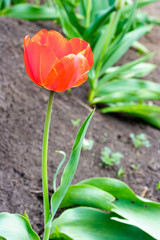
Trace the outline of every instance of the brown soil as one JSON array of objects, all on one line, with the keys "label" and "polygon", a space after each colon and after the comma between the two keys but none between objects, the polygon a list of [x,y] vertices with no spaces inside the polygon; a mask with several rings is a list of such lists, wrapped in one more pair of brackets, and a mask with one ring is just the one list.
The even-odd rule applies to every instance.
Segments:
[{"label": "brown soil", "polygon": [[[0,188],[0,211],[7,211],[22,214],[26,211],[30,217],[33,228],[40,234],[42,231],[43,216],[41,182],[41,154],[42,136],[46,110],[48,97],[48,91],[40,88],[33,83],[28,77],[25,71],[23,61],[23,39],[25,35],[29,34],[33,35],[42,28],[51,29],[57,29],[57,27],[50,22],[41,23],[43,22],[34,23],[11,19],[0,18],[0,46],[1,50],[0,59],[1,66],[0,71],[0,136],[0,177],[1,181]],[[160,201],[160,191],[155,190],[156,185],[160,180],[160,131],[137,119],[120,115],[101,115],[97,110],[88,129],[86,138],[90,138],[94,140],[94,146],[92,151],[82,151],[79,165],[74,180],[74,182],[91,177],[114,177],[119,167],[125,168],[125,176],[123,179],[137,194],[142,194],[151,199]],[[71,94],[65,93],[55,95],[49,145],[49,158],[48,162],[49,170],[49,182],[50,194],[52,191],[52,178],[61,156],[55,153],[55,150],[64,150],[69,158],[78,127],[73,127],[71,123],[71,119],[81,118],[81,124],[91,110],[86,103],[86,97],[89,87],[87,82],[83,86],[72,90]],[[113,152],[121,152],[124,156],[119,166],[107,168],[99,166],[101,151],[106,146],[110,147]],[[157,54],[152,61],[159,65],[160,60],[159,50],[160,36],[160,27],[155,27],[152,32],[142,40],[151,51],[157,51]],[[131,132],[138,134],[142,132],[146,134],[151,143],[151,148],[142,147],[135,149],[129,136]],[[159,78],[160,72],[160,65],[150,76],[150,79],[160,82]],[[121,63],[135,58],[136,54],[132,49],[121,61]],[[131,167],[132,164],[141,164],[141,168],[135,171]],[[154,4],[155,13],[159,14],[160,3]],[[103,144],[104,133],[107,133],[107,140]],[[154,14],[152,7],[150,11]]]}]

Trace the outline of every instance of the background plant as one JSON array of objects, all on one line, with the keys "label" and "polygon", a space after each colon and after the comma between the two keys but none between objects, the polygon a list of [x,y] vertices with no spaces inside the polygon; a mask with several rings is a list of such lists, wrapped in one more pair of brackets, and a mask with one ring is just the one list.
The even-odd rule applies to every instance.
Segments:
[{"label": "background plant", "polygon": [[[144,46],[136,41],[141,37],[153,29],[151,24],[159,24],[159,21],[154,20],[145,14],[141,14],[138,9],[141,7],[155,1],[126,1],[125,5],[120,9],[116,8],[115,1],[99,1],[83,0],[70,6],[67,1],[63,2],[59,0],[55,0],[55,6],[59,14],[59,18],[64,32],[68,38],[75,37],[79,37],[88,41],[93,49],[95,64],[89,74],[90,91],[89,96],[89,100],[90,104],[100,104],[107,105],[107,107],[101,107],[101,113],[116,112],[124,112],[141,118],[153,125],[160,128],[160,120],[159,115],[160,111],[160,107],[153,105],[151,106],[144,102],[147,100],[156,100],[160,99],[159,90],[160,92],[160,85],[154,82],[141,80],[155,68],[155,65],[145,62],[153,56]],[[126,52],[131,46],[135,47],[140,52],[144,55],[136,60],[135,60],[120,66],[114,66],[117,62]]]},{"label": "background plant", "polygon": [[[160,84],[140,79],[144,78],[155,68],[155,64],[145,62],[154,55],[149,53],[148,49],[137,41],[144,35],[151,31],[153,24],[160,24],[160,21],[138,9],[148,4],[158,1],[159,0],[144,0],[130,1],[98,0],[100,1],[92,0],[56,0],[46,2],[41,7],[38,1],[36,5],[26,3],[22,4],[16,4],[15,6],[5,5],[8,7],[1,9],[1,16],[17,17],[30,20],[53,20],[60,21],[63,31],[68,39],[76,37],[83,39],[89,42],[93,50],[95,62],[94,66],[89,74],[90,91],[89,94],[89,103],[95,105],[104,104],[101,108],[101,113],[118,112],[122,112],[139,117],[158,128],[160,128],[160,107],[155,105],[151,106],[147,104],[147,100],[160,100]],[[137,49],[144,56],[120,66],[114,66],[118,61],[126,52],[131,46]],[[125,4],[117,4],[117,2],[123,3]]]},{"label": "background plant", "polygon": [[101,160],[106,166],[110,166],[119,165],[120,163],[120,159],[123,158],[123,154],[119,153],[120,152],[112,153],[112,152],[110,148],[108,147],[104,147],[104,149],[101,153]]},{"label": "background plant", "polygon": [[146,138],[146,134],[143,133],[136,135],[132,133],[131,132],[130,137],[132,139],[133,145],[136,147],[134,148],[139,148],[141,146],[145,146],[146,148],[150,147],[150,143],[148,139]]}]

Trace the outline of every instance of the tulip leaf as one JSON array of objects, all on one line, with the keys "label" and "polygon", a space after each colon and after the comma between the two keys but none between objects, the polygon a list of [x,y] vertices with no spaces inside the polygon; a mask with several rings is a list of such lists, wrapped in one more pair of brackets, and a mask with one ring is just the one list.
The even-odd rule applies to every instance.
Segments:
[{"label": "tulip leaf", "polygon": [[134,116],[142,118],[144,120],[154,126],[158,128],[160,128],[160,107],[155,105],[139,104],[127,103],[125,104],[123,103],[115,105],[109,107],[103,108],[100,111],[103,113],[119,112],[123,112]]},{"label": "tulip leaf", "polygon": [[76,14],[75,13],[74,9],[73,9],[70,7],[65,5],[64,7],[68,16],[68,17],[70,21],[70,23],[74,23],[74,26],[82,36],[83,34],[83,33],[85,29],[85,27],[80,24],[79,21],[79,20]]},{"label": "tulip leaf", "polygon": [[155,2],[158,2],[160,0],[138,0],[137,3],[138,7],[140,8],[146,5],[148,5]]},{"label": "tulip leaf", "polygon": [[124,80],[120,79],[109,82],[101,87],[96,89],[95,94],[96,98],[95,96],[91,103],[92,104],[103,103],[108,104],[113,103],[124,102],[128,102],[144,100],[156,100],[160,99],[160,84],[154,82],[141,80],[139,79],[132,78],[130,79],[126,79]]},{"label": "tulip leaf", "polygon": [[137,67],[137,65],[147,60],[152,58],[154,55],[154,53],[150,53],[146,55],[133,61],[127,63],[118,67],[116,67],[112,68],[112,71],[109,71],[109,69],[106,70],[104,76],[100,79],[98,83],[98,87],[99,87],[108,82],[109,81],[114,80],[118,75],[124,73],[122,72],[127,71],[131,72],[131,69],[135,67]]},{"label": "tulip leaf", "polygon": [[85,30],[87,31],[85,31],[83,36],[86,41],[91,41],[93,36],[97,30],[98,29],[108,20],[108,18],[113,11],[115,11],[115,6],[113,5],[106,9],[101,11],[95,19],[94,22],[91,23],[90,27]]},{"label": "tulip leaf", "polygon": [[119,45],[117,45],[117,49],[114,50],[114,52],[111,52],[109,57],[108,54],[104,60],[104,63],[101,72],[101,74],[104,73],[107,68],[112,66],[113,65],[120,59],[133,43],[133,42],[137,40],[141,37],[147,33],[151,30],[152,26],[148,25],[147,26],[143,26],[126,34],[121,41]]},{"label": "tulip leaf", "polygon": [[78,205],[83,206],[88,206],[101,209],[110,211],[111,209],[115,207],[112,203],[115,199],[112,195],[107,193],[107,192],[100,189],[96,187],[88,185],[72,185],[74,186],[70,186],[60,206],[60,208],[64,208]]},{"label": "tulip leaf", "polygon": [[0,3],[0,10],[7,8],[11,5],[11,0],[1,0]]},{"label": "tulip leaf", "polygon": [[112,212],[116,213],[125,219],[120,218],[118,217],[114,217],[114,219],[120,222],[133,225],[141,229],[150,235],[154,238],[158,240],[160,240],[160,231],[159,233],[160,220],[159,215],[160,217],[160,204],[141,197],[135,195],[133,191],[124,183],[116,179],[108,178],[91,178],[93,179],[89,179],[79,182],[78,185],[90,185],[101,189],[113,195],[116,199],[116,201],[112,203],[116,206],[116,208],[112,208]]},{"label": "tulip leaf", "polygon": [[63,31],[65,34],[69,39],[72,38],[81,38],[81,39],[83,38],[80,33],[74,25],[75,24],[71,22],[69,16],[68,16],[66,11],[61,1],[62,0],[55,0],[55,6],[57,10],[59,18],[60,21],[63,29]]},{"label": "tulip leaf", "polygon": [[85,134],[89,125],[89,123],[93,115],[94,111],[95,110],[93,110],[82,125],[78,133],[75,141],[73,147],[71,155],[69,160],[64,170],[61,181],[61,184],[57,191],[52,195],[51,200],[51,217],[50,219],[52,220],[62,201],[71,183],[78,165],[81,149],[84,137],[85,137]]},{"label": "tulip leaf", "polygon": [[[101,33],[97,42],[95,43],[93,51],[94,57],[94,62],[96,66],[98,64],[101,59],[102,61],[103,55],[103,51],[105,52],[106,49],[108,49],[112,39],[115,33],[120,16],[120,14],[115,12],[113,14],[112,12],[110,19],[109,18],[109,23],[102,28]],[[113,25],[113,21],[114,19],[114,23]]]},{"label": "tulip leaf", "polygon": [[90,240],[107,240],[105,239],[114,240],[133,240],[137,239],[138,240],[142,239],[149,240],[153,240],[153,238],[148,235],[141,230],[133,226],[132,226],[118,222],[112,220],[113,217],[116,217],[116,215],[112,213],[109,214],[93,208],[85,207],[80,207],[76,208],[70,209],[64,212],[56,219],[52,223],[50,239],[60,239],[60,234],[64,234],[75,240],[83,240],[81,239]]},{"label": "tulip leaf", "polygon": [[[128,16],[124,22],[122,26],[122,28],[120,26],[121,20],[120,22],[121,18],[119,21],[117,25],[117,32],[116,34],[117,36],[113,42],[110,47],[111,48],[109,52],[110,55],[114,54],[112,53],[118,50],[116,49],[118,49],[121,42],[126,34],[128,33],[135,18],[137,3],[135,0],[132,5],[132,8],[131,8]],[[123,14],[122,11],[123,13],[123,8],[122,8],[118,11],[122,19]],[[106,51],[106,54],[108,54],[108,51]],[[119,33],[119,29],[121,29],[120,32]]]},{"label": "tulip leaf", "polygon": [[19,240],[40,240],[39,236],[34,232],[26,218],[20,215],[16,214],[12,214],[4,212],[5,213],[0,213],[0,238],[10,240],[14,240],[12,239]]},{"label": "tulip leaf", "polygon": [[31,4],[25,3],[23,4],[17,4],[2,11],[0,13],[1,16],[4,16],[18,18],[26,20],[36,21],[37,20],[55,20],[58,18],[56,10],[54,7],[39,6],[35,6]]}]

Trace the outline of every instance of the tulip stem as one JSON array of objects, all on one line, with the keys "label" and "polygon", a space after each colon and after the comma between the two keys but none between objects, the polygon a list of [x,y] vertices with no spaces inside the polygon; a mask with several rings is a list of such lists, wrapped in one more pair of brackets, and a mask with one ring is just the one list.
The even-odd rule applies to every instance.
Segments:
[{"label": "tulip stem", "polygon": [[[43,196],[44,214],[44,218],[45,228],[44,232],[46,232],[47,231],[46,226],[47,223],[49,218],[49,212],[50,214],[49,207],[49,197],[48,184],[47,167],[47,160],[48,144],[49,132],[50,124],[52,109],[52,105],[54,93],[53,91],[50,91],[46,116],[44,130],[43,140],[42,157],[42,180]],[[46,235],[45,233],[44,235]]]}]

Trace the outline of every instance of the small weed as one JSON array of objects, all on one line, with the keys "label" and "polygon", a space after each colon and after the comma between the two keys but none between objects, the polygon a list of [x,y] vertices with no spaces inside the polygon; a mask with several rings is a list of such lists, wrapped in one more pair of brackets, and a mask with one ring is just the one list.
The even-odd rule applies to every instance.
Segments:
[{"label": "small weed", "polygon": [[123,156],[122,154],[118,152],[114,153],[112,153],[111,149],[109,147],[105,147],[103,151],[101,153],[101,160],[105,165],[109,166],[118,165],[120,164],[120,160]]},{"label": "small weed", "polygon": [[82,146],[82,150],[92,150],[94,143],[95,142],[91,139],[86,139],[84,138]]},{"label": "small weed", "polygon": [[122,167],[120,168],[119,169],[116,175],[118,178],[123,178],[125,175],[125,171]]},{"label": "small weed", "polygon": [[131,167],[133,170],[138,170],[141,166],[141,164],[132,164]]},{"label": "small weed", "polygon": [[160,182],[158,182],[156,186],[155,190],[158,190],[156,191],[160,190]]},{"label": "small weed", "polygon": [[142,133],[138,135],[136,135],[132,133],[131,132],[130,137],[132,140],[133,144],[135,148],[139,148],[141,146],[145,146],[146,148],[150,147],[150,142],[148,139],[147,141],[146,134]]},{"label": "small weed", "polygon": [[108,134],[107,134],[105,131],[104,136],[102,140],[103,145],[105,142],[106,144]]},{"label": "small weed", "polygon": [[80,123],[81,119],[79,118],[76,120],[71,119],[71,122],[74,127],[78,126]]}]

